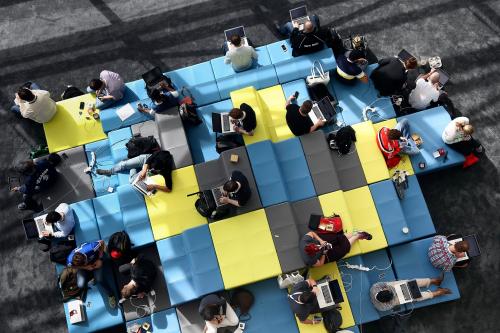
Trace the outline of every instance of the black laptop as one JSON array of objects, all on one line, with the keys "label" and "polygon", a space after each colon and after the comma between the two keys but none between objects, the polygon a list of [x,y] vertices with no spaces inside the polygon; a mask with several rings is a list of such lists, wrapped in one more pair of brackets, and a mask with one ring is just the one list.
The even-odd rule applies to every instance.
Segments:
[{"label": "black laptop", "polygon": [[154,67],[154,68],[143,74],[142,77],[145,82],[147,87],[153,88],[157,86],[163,79],[164,81],[164,76],[160,68],[158,67]]},{"label": "black laptop", "polygon": [[406,61],[412,58],[416,58],[414,56],[410,54],[407,50],[403,49],[398,53],[397,57],[401,60],[404,61]]},{"label": "black laptop", "polygon": [[32,218],[28,218],[30,219],[23,219],[22,222],[24,229],[26,237],[26,239],[30,240],[31,239],[35,239],[39,238],[39,235],[35,220]]}]

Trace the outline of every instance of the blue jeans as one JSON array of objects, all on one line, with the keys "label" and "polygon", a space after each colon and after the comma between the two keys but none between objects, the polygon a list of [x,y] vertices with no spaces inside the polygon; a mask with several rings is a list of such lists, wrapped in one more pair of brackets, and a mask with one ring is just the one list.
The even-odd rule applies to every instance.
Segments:
[{"label": "blue jeans", "polygon": [[[14,104],[11,108],[11,111],[16,114],[19,115],[21,115],[20,108],[18,105]],[[37,84],[35,82],[31,82],[29,89],[34,90],[41,90],[41,87]]]},{"label": "blue jeans", "polygon": [[[96,96],[96,98],[95,107],[100,110],[107,108],[111,106],[117,102],[113,99],[108,99],[103,101],[101,100]],[[88,93],[95,93],[95,90],[94,90],[89,87],[86,88],[88,89],[86,89]]]},{"label": "blue jeans", "polygon": [[142,168],[151,154],[143,154],[136,157],[127,160],[121,161],[114,166],[110,171],[114,174],[125,170],[129,170],[129,182],[132,183],[135,179],[137,177],[138,169]]},{"label": "blue jeans", "polygon": [[106,275],[104,271],[104,265],[109,265],[103,257],[103,265],[101,268],[91,271],[80,269],[77,272],[77,286],[82,289],[86,289],[89,282],[94,278],[95,284],[99,284],[104,290],[108,297],[113,296],[117,297],[117,293],[115,293],[116,288],[106,279]]},{"label": "blue jeans", "polygon": [[[280,27],[279,31],[282,35],[289,36],[290,36],[293,30],[293,27],[292,22],[288,22],[286,23]],[[311,21],[313,25],[315,30],[318,28],[319,28],[320,24],[319,19],[317,15],[313,14],[314,15],[309,16],[310,20]]]},{"label": "blue jeans", "polygon": [[397,123],[398,124],[394,127],[402,133],[402,136],[408,140],[405,143],[400,140],[401,152],[403,154],[412,155],[416,155],[420,153],[420,151],[413,139],[412,139],[410,131],[410,127],[409,123],[407,119],[404,119]]}]

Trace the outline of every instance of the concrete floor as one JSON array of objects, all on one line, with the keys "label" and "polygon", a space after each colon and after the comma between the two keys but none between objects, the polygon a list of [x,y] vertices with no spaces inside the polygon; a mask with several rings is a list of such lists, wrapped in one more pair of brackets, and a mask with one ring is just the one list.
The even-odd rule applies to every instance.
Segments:
[{"label": "concrete floor", "polygon": [[[20,222],[22,215],[15,208],[18,198],[7,191],[6,180],[16,162],[26,158],[30,147],[43,141],[43,130],[29,121],[16,118],[8,112],[16,87],[28,80],[34,80],[57,98],[68,83],[84,88],[88,80],[104,69],[116,70],[128,81],[138,79],[143,72],[157,64],[165,71],[201,62],[220,55],[219,45],[225,28],[243,24],[256,45],[262,45],[278,40],[273,28],[273,20],[287,20],[287,10],[299,2],[292,0],[257,1],[201,0],[182,1],[124,0],[2,0],[0,4],[0,100],[1,144],[0,210],[1,221],[0,244],[0,288],[2,292],[0,320],[6,332],[66,332],[66,326],[62,304],[57,289],[54,269],[46,257],[38,252],[36,245],[26,243]],[[499,291],[499,220],[497,211],[500,206],[499,175],[500,88],[497,82],[500,74],[500,0],[423,0],[419,1],[363,0],[317,0],[307,2],[309,10],[318,14],[323,25],[333,24],[344,34],[361,33],[366,35],[373,51],[379,56],[394,55],[403,47],[422,57],[440,55],[453,81],[447,88],[460,113],[470,117],[477,130],[476,138],[481,140],[487,151],[486,157],[470,170],[452,169],[419,178],[425,197],[438,232],[445,234],[454,232],[477,233],[484,254],[468,269],[455,273],[461,294],[461,300],[417,310],[407,318],[394,318],[364,326],[363,332],[498,332],[500,325],[498,301]]]}]

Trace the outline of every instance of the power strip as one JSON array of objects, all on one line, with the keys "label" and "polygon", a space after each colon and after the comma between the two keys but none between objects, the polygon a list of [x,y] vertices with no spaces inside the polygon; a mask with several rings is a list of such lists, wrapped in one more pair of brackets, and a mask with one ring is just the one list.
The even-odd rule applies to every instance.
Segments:
[{"label": "power strip", "polygon": [[359,265],[352,265],[348,263],[347,262],[345,266],[350,269],[354,269],[362,271],[370,271],[370,268]]}]

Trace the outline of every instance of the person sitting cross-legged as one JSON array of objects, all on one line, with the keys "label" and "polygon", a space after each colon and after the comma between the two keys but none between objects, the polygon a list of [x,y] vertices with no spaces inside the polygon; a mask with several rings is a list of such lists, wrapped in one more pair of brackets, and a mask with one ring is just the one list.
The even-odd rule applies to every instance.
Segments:
[{"label": "person sitting cross-legged", "polygon": [[292,133],[296,136],[298,136],[314,132],[315,131],[326,124],[326,121],[322,119],[318,119],[316,123],[313,124],[308,114],[311,112],[313,104],[310,100],[304,101],[301,106],[299,106],[292,102],[296,99],[294,95],[289,97],[285,106],[286,108],[286,121],[289,128]]},{"label": "person sitting cross-legged", "polygon": [[220,202],[224,204],[229,204],[237,207],[241,207],[245,205],[249,200],[251,196],[251,191],[248,180],[242,172],[236,170],[232,172],[231,177],[223,186],[223,195],[220,199]]},{"label": "person sitting cross-legged", "polygon": [[455,267],[466,267],[469,263],[461,263],[457,264],[457,259],[464,257],[469,249],[469,243],[466,241],[459,241],[453,244],[450,244],[445,236],[439,235],[433,238],[433,241],[428,251],[428,256],[431,263],[434,267],[442,270],[446,272],[451,270]]},{"label": "person sitting cross-legged", "polygon": [[34,121],[41,124],[49,122],[55,116],[57,109],[55,101],[50,97],[50,93],[48,91],[42,90],[34,83],[29,82],[29,84],[26,84],[18,89],[15,95],[14,106],[11,107],[11,111],[23,117]]},{"label": "person sitting cross-legged", "polygon": [[254,111],[251,106],[245,103],[242,103],[239,108],[234,108],[228,113],[232,121],[235,132],[245,135],[253,136],[255,128],[256,128],[257,124],[256,116]]},{"label": "person sitting cross-legged", "polygon": [[458,117],[454,119],[447,125],[442,134],[442,140],[451,148],[464,155],[466,159],[463,166],[467,167],[474,164],[479,161],[479,156],[484,153],[484,149],[479,141],[475,140],[472,136],[474,132],[474,127],[469,123],[469,119],[466,117]]},{"label": "person sitting cross-legged", "polygon": [[225,56],[224,61],[225,64],[231,64],[235,72],[240,72],[249,69],[253,66],[254,61],[258,59],[258,55],[254,48],[250,45],[243,45],[241,39],[240,35],[233,35],[230,39],[230,47],[227,46],[227,43],[224,43]]},{"label": "person sitting cross-legged", "polygon": [[53,233],[45,230],[42,233],[43,237],[37,241],[45,246],[41,251],[48,251],[50,248],[52,242],[52,238],[60,239],[65,238],[72,233],[75,225],[75,220],[73,210],[69,205],[65,203],[61,203],[56,207],[54,211],[49,211],[45,218],[45,222],[52,225]]}]

